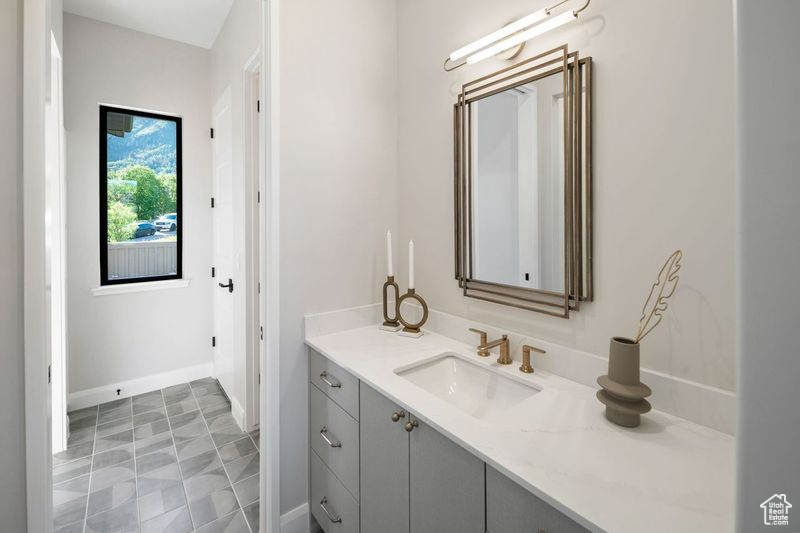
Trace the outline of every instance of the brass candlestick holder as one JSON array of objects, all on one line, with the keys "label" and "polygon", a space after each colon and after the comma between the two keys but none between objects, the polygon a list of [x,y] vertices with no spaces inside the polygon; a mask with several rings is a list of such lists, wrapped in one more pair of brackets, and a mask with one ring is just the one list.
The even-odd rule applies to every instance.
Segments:
[{"label": "brass candlestick holder", "polygon": [[[428,309],[427,304],[423,298],[417,293],[414,288],[409,288],[407,293],[402,296],[397,300],[396,307],[396,314],[403,327],[398,333],[400,335],[415,338],[422,337],[421,327],[425,324],[428,318]],[[403,318],[401,310],[401,304],[408,299],[416,300],[421,305],[423,312],[422,317],[419,322],[411,323]]]},{"label": "brass candlestick holder", "polygon": [[[384,321],[379,327],[379,329],[394,332],[399,331],[402,327],[398,321],[399,311],[399,307],[398,302],[400,297],[398,284],[394,280],[394,276],[387,276],[387,280],[383,286],[383,315]],[[395,304],[394,317],[390,317],[388,313],[388,292],[391,287],[394,291],[394,298]]]}]

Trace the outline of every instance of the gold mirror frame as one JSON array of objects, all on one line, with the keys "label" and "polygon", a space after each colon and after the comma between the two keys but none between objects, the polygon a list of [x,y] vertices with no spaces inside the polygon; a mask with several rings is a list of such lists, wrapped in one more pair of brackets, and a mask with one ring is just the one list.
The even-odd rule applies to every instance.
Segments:
[{"label": "gold mirror frame", "polygon": [[[491,302],[543,313],[568,319],[570,312],[579,310],[581,302],[593,300],[592,175],[592,57],[580,58],[577,52],[569,53],[567,45],[563,45],[488,75],[464,84],[454,108],[454,129],[455,276],[465,296]],[[564,187],[564,254],[565,292],[559,292],[519,287],[472,278],[472,224],[470,219],[472,210],[471,127],[471,103],[517,86],[560,73],[563,75],[565,102],[564,125],[565,166]]]}]

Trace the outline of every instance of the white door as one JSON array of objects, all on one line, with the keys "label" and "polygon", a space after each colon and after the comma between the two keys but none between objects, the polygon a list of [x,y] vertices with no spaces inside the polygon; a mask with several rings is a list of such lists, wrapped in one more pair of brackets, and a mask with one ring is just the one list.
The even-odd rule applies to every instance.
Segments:
[{"label": "white door", "polygon": [[214,106],[212,114],[213,137],[212,141],[213,181],[213,256],[215,276],[213,288],[214,294],[214,334],[215,338],[214,357],[215,372],[223,388],[230,396],[234,389],[234,293],[237,283],[234,250],[233,201],[232,118],[231,101],[231,90],[229,86]]},{"label": "white door", "polygon": [[518,95],[518,152],[518,273],[515,284],[524,287],[543,289],[539,273],[540,251],[539,224],[539,188],[538,161],[539,157],[538,122],[538,92],[536,86],[524,86],[518,89],[522,94]]}]

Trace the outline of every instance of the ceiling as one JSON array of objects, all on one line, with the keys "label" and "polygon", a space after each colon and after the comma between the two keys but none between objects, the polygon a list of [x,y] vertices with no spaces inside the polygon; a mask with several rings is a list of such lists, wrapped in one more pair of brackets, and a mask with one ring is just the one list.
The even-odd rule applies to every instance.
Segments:
[{"label": "ceiling", "polygon": [[234,0],[64,0],[64,11],[89,18],[170,39],[206,48],[211,48],[226,18]]}]

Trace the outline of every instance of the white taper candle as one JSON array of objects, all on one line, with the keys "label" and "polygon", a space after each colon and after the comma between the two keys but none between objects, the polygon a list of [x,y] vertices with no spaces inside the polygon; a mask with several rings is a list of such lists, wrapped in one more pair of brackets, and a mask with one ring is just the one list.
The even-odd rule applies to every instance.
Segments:
[{"label": "white taper candle", "polygon": [[393,276],[393,259],[392,244],[391,231],[387,230],[386,238],[387,244],[387,276]]},{"label": "white taper candle", "polygon": [[414,280],[414,244],[412,239],[409,243],[409,289],[413,289],[415,287]]}]

